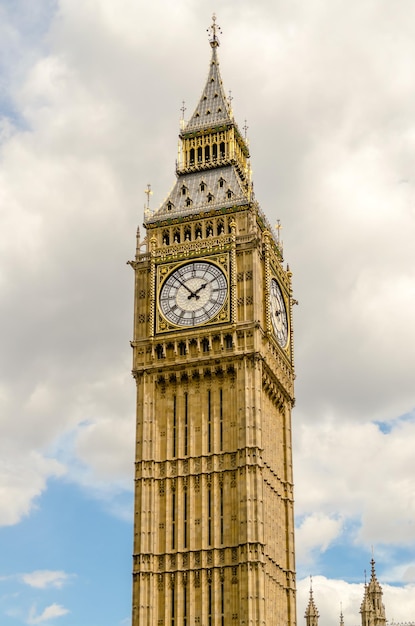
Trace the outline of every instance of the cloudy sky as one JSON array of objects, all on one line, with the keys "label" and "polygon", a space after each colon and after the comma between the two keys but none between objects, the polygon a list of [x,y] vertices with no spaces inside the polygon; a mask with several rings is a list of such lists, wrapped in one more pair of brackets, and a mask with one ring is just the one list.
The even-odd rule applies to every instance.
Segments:
[{"label": "cloudy sky", "polygon": [[134,427],[134,384],[130,374],[131,358],[133,275],[126,261],[134,256],[136,226],[141,223],[147,183],[153,186],[152,206],[156,209],[172,187],[182,100],[190,117],[205,82],[210,55],[206,31],[215,10],[223,32],[219,51],[222,76],[240,126],[247,120],[256,197],[272,223],[281,219],[285,258],[294,274],[295,298],[296,407],[293,415],[297,529],[298,621],[302,625],[311,574],[322,626],[337,623],[341,602],[347,626],[358,625],[363,580],[373,548],[389,621],[415,620],[415,76],[415,5],[413,0],[257,0],[153,0],[0,0],[0,321],[1,325],[0,432],[0,621],[2,625],[121,626],[130,622],[132,476]]}]

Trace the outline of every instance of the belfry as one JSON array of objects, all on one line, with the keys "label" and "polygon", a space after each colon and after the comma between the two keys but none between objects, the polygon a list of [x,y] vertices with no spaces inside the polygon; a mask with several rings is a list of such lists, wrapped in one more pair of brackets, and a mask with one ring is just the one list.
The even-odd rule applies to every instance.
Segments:
[{"label": "belfry", "polygon": [[133,577],[133,626],[229,626],[239,624],[269,626],[292,626],[296,623],[291,414],[293,403],[293,345],[291,272],[284,266],[281,245],[253,194],[247,141],[238,128],[222,84],[218,59],[218,29],[215,16],[210,31],[211,58],[206,83],[192,117],[182,124],[175,183],[161,207],[145,216],[146,235],[142,242],[138,233],[135,259],[130,262],[135,272],[133,371],[137,390]]}]

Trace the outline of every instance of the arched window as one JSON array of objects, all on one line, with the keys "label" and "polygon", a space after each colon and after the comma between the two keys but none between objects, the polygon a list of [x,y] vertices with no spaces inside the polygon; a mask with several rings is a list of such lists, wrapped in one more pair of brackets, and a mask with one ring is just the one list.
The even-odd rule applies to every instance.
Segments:
[{"label": "arched window", "polygon": [[203,180],[200,184],[200,189],[202,192],[205,191],[206,185]]},{"label": "arched window", "polygon": [[186,200],[186,205],[187,207],[191,206],[192,202],[192,201],[188,196]]},{"label": "arched window", "polygon": [[190,165],[194,165],[195,159],[195,150],[196,149],[192,148],[190,150]]},{"label": "arched window", "polygon": [[191,230],[190,226],[186,226],[184,229],[184,237],[185,241],[189,241],[191,238]]},{"label": "arched window", "polygon": [[217,145],[215,142],[212,147],[212,157],[215,162],[217,159],[217,154],[218,152]]},{"label": "arched window", "polygon": [[207,163],[210,159],[210,147],[211,146],[207,145],[205,147],[205,160]]},{"label": "arched window", "polygon": [[213,196],[210,192],[207,196],[208,203],[211,203],[213,200]]},{"label": "arched window", "polygon": [[200,146],[198,149],[198,163],[201,163],[202,161],[202,149]]},{"label": "arched window", "polygon": [[200,223],[198,223],[195,228],[195,238],[197,239],[202,237],[202,227]]},{"label": "arched window", "polygon": [[164,230],[163,232],[162,239],[164,245],[169,245],[170,241],[169,231],[168,230]]}]

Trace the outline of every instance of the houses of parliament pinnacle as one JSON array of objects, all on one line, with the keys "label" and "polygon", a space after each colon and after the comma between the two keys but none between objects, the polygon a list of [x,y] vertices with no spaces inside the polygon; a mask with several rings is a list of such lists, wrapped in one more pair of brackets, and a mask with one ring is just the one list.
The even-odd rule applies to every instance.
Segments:
[{"label": "houses of parliament pinnacle", "polygon": [[[210,33],[211,58],[206,82],[191,118],[180,127],[176,181],[162,206],[145,216],[146,236],[141,240],[138,229],[135,260],[130,261],[135,273],[133,372],[136,383],[136,432],[132,626],[234,626],[239,625],[292,626],[296,624],[296,595],[291,414],[294,403],[294,375],[291,271],[284,262],[280,242],[253,194],[248,143],[237,124],[223,86],[218,61],[219,29],[214,15]],[[385,626],[385,616],[373,561],[372,574],[361,608],[363,626]],[[317,626],[319,617],[311,589],[306,615],[307,626]]]}]

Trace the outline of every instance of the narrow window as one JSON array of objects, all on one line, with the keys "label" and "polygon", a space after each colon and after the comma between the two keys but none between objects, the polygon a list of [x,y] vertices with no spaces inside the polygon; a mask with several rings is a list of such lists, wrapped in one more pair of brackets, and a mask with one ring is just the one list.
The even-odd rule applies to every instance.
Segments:
[{"label": "narrow window", "polygon": [[195,150],[196,149],[192,148],[190,150],[190,165],[194,165],[195,159]]},{"label": "narrow window", "polygon": [[159,345],[156,346],[156,351],[157,357],[158,359],[162,359],[164,357],[163,350],[163,346],[159,344]]},{"label": "narrow window", "polygon": [[188,613],[187,612],[187,586],[185,585],[183,589],[183,622],[184,626],[187,626],[188,621],[187,618]]},{"label": "narrow window", "polygon": [[222,188],[223,188],[224,184],[224,182],[225,182],[223,178],[220,178],[219,181],[219,187]]},{"label": "narrow window", "polygon": [[190,206],[192,204],[192,200],[188,197],[186,200],[186,206]]},{"label": "narrow window", "polygon": [[217,152],[218,152],[217,148],[217,144],[213,144],[212,149],[212,157],[215,162],[217,159]]},{"label": "narrow window", "polygon": [[176,396],[174,396],[173,399],[173,441],[172,443],[173,447],[172,454],[173,452],[173,457],[176,457],[177,437],[177,425],[176,404]]},{"label": "narrow window", "polygon": [[202,181],[200,184],[200,189],[202,192],[205,191],[205,187],[206,187],[205,183]]},{"label": "narrow window", "polygon": [[187,191],[187,189],[185,185],[184,184],[181,188],[182,195],[186,195]]},{"label": "narrow window", "polygon": [[185,491],[183,495],[183,547],[187,549],[187,528],[188,524],[187,515],[187,491]]},{"label": "narrow window", "polygon": [[173,491],[172,496],[172,514],[171,535],[171,548],[175,550],[175,537],[176,515],[176,495],[175,491]]},{"label": "narrow window", "polygon": [[225,158],[225,144],[226,143],[222,142],[220,144],[220,158],[223,159]]},{"label": "narrow window", "polygon": [[185,405],[185,409],[184,428],[184,455],[187,456],[188,454],[188,394],[187,391],[184,395]]},{"label": "narrow window", "polygon": [[212,585],[211,580],[209,580],[208,587],[208,626],[212,626]]},{"label": "narrow window", "polygon": [[211,490],[209,487],[207,497],[208,495],[208,545],[210,546],[212,542],[212,518],[211,514],[212,514]]},{"label": "narrow window", "polygon": [[167,207],[168,211],[172,211],[171,210],[173,206],[172,202],[170,201],[167,203]]},{"label": "narrow window", "polygon": [[202,149],[200,146],[198,149],[198,162],[201,163],[202,161]]},{"label": "narrow window", "polygon": [[211,419],[211,392],[212,391],[208,390],[208,425],[207,423],[208,429],[208,453],[212,452],[211,451],[211,432],[212,428]]},{"label": "narrow window", "polygon": [[212,202],[213,198],[213,196],[210,192],[207,197],[208,203]]},{"label": "narrow window", "polygon": [[233,191],[229,190],[227,192],[227,197],[229,200],[232,196],[232,192]]},{"label": "narrow window", "polygon": [[180,356],[182,356],[186,355],[186,346],[184,342],[180,342],[179,347],[179,352]]},{"label": "narrow window", "polygon": [[220,425],[219,423],[220,449],[222,452],[223,448],[223,391],[221,388],[219,391],[219,398],[220,404],[219,409]]},{"label": "narrow window", "polygon": [[171,626],[174,626],[175,624],[175,588],[174,583],[171,588]]},{"label": "narrow window", "polygon": [[220,541],[222,545],[224,542],[224,510],[223,491],[223,487],[220,487]]},{"label": "narrow window", "polygon": [[163,231],[163,244],[165,245],[169,245],[170,238],[169,236],[169,232],[167,231]]},{"label": "narrow window", "polygon": [[205,147],[205,160],[207,163],[210,159],[210,146],[208,145],[206,146]]},{"label": "narrow window", "polygon": [[221,584],[221,626],[224,626],[224,610],[225,606],[224,595],[224,582],[222,579]]},{"label": "narrow window", "polygon": [[204,338],[202,341],[202,348],[203,352],[209,352],[209,342],[207,338]]}]

